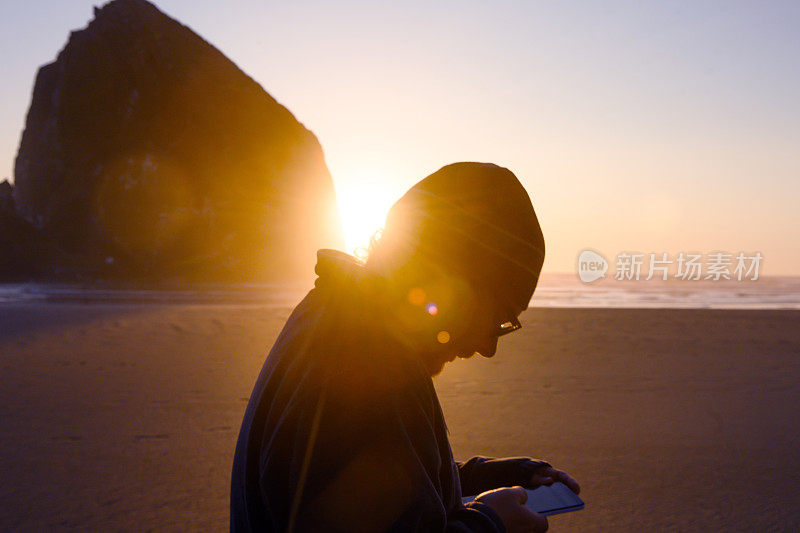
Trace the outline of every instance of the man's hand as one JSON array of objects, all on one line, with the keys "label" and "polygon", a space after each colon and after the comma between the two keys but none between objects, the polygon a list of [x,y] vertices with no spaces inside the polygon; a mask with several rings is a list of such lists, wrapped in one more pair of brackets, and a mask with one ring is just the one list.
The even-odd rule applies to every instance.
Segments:
[{"label": "man's hand", "polygon": [[526,490],[520,486],[501,488],[484,492],[478,495],[475,500],[490,506],[500,517],[506,527],[508,533],[539,533],[547,531],[548,527],[547,518],[528,509],[525,505],[527,494]]},{"label": "man's hand", "polygon": [[580,492],[580,486],[576,481],[564,472],[555,469],[549,466],[541,466],[533,474],[529,482],[532,488],[535,488],[542,485],[551,485],[557,481],[561,482],[571,489],[574,493],[579,494]]}]

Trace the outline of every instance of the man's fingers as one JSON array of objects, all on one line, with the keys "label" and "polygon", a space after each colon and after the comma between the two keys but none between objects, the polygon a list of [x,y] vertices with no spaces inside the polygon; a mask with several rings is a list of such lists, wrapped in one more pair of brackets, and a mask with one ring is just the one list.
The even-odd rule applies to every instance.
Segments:
[{"label": "man's fingers", "polygon": [[527,517],[525,531],[529,531],[535,533],[542,533],[548,530],[549,525],[547,517],[533,511],[525,507],[524,512]]},{"label": "man's fingers", "polygon": [[530,483],[535,486],[542,485],[548,485],[553,483],[553,477],[559,472],[553,468],[549,466],[542,466],[536,470],[531,479]]},{"label": "man's fingers", "polygon": [[527,492],[525,488],[521,486],[514,486],[509,489],[514,492],[520,504],[525,504],[528,498]]},{"label": "man's fingers", "polygon": [[541,466],[535,470],[534,477],[551,477],[557,474],[558,470],[554,469],[553,467],[547,466]]},{"label": "man's fingers", "polygon": [[536,473],[531,477],[531,485],[550,485],[555,481],[559,481],[563,483],[577,494],[580,492],[580,486],[576,481],[563,471],[560,471],[548,466],[544,466],[536,470]]},{"label": "man's fingers", "polygon": [[564,472],[559,472],[560,476],[559,475],[559,480],[572,490],[576,494],[580,494],[580,487],[578,483],[572,478]]},{"label": "man's fingers", "polygon": [[536,533],[543,533],[547,531],[549,527],[548,521],[546,517],[537,513],[533,513],[535,516],[535,523],[533,531]]}]

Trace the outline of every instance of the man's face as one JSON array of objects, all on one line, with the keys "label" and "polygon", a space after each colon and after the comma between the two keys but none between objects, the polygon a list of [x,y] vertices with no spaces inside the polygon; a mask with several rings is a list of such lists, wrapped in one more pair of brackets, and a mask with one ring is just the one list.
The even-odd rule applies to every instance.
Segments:
[{"label": "man's face", "polygon": [[430,354],[428,366],[432,376],[440,373],[446,363],[451,362],[458,358],[469,358],[476,354],[489,358],[495,355],[497,348],[500,325],[516,317],[521,313],[521,309],[508,309],[501,305],[495,298],[488,294],[473,293],[469,302],[460,302],[471,309],[464,325],[458,328],[459,333],[451,335],[447,342],[440,343],[440,350]]}]

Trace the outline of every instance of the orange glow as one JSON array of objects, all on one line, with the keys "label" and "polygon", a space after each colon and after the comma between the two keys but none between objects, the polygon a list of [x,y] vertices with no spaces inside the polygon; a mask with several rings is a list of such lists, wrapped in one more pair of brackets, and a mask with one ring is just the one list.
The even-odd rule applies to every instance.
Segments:
[{"label": "orange glow", "polygon": [[346,247],[346,252],[358,254],[359,250],[364,250],[368,249],[371,237],[383,227],[388,210],[396,199],[392,191],[382,182],[373,179],[371,180],[357,180],[347,185],[338,185],[337,190],[337,197]]},{"label": "orange glow", "polygon": [[408,296],[408,302],[415,306],[419,306],[423,304],[426,298],[426,294],[424,290],[417,287],[410,290]]}]

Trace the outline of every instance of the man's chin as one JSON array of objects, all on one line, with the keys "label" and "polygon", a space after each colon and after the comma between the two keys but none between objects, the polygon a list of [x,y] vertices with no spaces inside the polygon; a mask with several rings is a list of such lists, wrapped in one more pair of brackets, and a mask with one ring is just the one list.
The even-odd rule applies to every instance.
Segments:
[{"label": "man's chin", "polygon": [[445,355],[439,358],[434,358],[428,359],[426,363],[428,371],[432,377],[437,375],[441,373],[445,365],[450,362],[452,362],[459,356],[455,353],[451,353],[453,354]]},{"label": "man's chin", "polygon": [[441,373],[445,364],[449,361],[429,361],[426,366],[426,368],[431,377],[434,377]]},{"label": "man's chin", "polygon": [[429,373],[433,377],[439,374],[443,371],[445,365],[458,359],[467,359],[473,357],[477,352],[459,354],[454,352],[440,359],[429,359],[426,364]]}]

